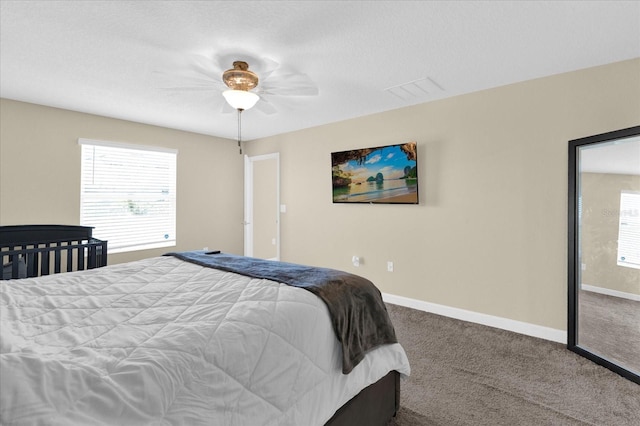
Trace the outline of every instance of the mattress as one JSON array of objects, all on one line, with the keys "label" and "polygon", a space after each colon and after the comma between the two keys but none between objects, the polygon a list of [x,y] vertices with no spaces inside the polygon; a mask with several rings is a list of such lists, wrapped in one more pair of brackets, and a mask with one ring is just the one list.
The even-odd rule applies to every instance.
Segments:
[{"label": "mattress", "polygon": [[303,289],[276,282],[205,267],[172,257],[159,257],[85,271],[0,283],[0,423],[69,425],[104,424],[152,425],[173,424],[243,425],[323,425],[337,409],[364,388],[395,369],[405,376],[411,373],[405,352],[399,344],[384,345],[368,352],[349,374],[342,374],[342,351],[333,329],[327,307],[317,296]]}]

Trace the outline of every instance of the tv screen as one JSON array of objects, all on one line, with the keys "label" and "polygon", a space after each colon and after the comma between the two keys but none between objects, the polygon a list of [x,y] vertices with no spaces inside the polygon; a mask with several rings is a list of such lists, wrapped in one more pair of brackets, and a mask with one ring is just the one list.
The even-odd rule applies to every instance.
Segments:
[{"label": "tv screen", "polygon": [[332,168],[333,203],[373,203],[396,204],[418,204],[417,146],[415,141],[406,143],[331,153]]}]

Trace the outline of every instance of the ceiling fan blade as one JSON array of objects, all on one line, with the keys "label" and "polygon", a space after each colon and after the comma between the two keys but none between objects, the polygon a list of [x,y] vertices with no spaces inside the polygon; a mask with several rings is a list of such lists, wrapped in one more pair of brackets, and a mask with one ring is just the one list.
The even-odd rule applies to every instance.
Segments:
[{"label": "ceiling fan blade", "polygon": [[262,87],[258,86],[259,92],[269,95],[284,96],[316,96],[320,93],[314,82],[305,74],[286,74],[288,75],[276,76],[272,76]]},{"label": "ceiling fan blade", "polygon": [[221,81],[221,77],[223,70],[216,62],[214,59],[201,55],[193,54],[187,56],[186,64],[189,69],[201,76],[214,81]]},{"label": "ceiling fan blade", "polygon": [[255,71],[259,76],[262,81],[267,80],[272,74],[275,71],[280,67],[280,64],[273,60],[264,56],[260,61],[262,62],[256,65]]},{"label": "ceiling fan blade", "polygon": [[199,90],[206,91],[221,91],[227,88],[220,78],[216,78],[209,75],[197,64],[192,64],[181,66],[170,66],[161,71],[156,70],[150,73],[150,80],[155,88],[178,91],[182,90],[195,92]]},{"label": "ceiling fan blade", "polygon": [[257,110],[267,115],[271,115],[276,113],[277,109],[270,103],[263,98],[261,98],[256,104],[254,107]]},{"label": "ceiling fan blade", "polygon": [[158,89],[167,91],[189,93],[196,93],[219,94],[220,91],[214,87],[192,86],[175,86],[171,87],[167,86],[168,87],[161,87]]},{"label": "ceiling fan blade", "polygon": [[196,78],[183,79],[174,75],[166,75],[166,73],[158,72],[153,72],[151,76],[154,86],[160,89],[193,91],[202,90],[220,91],[221,89],[220,85],[208,80]]}]

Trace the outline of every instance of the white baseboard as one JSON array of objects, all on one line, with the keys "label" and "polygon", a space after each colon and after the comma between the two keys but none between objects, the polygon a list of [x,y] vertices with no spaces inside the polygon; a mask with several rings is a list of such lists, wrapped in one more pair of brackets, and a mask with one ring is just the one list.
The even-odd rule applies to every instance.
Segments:
[{"label": "white baseboard", "polygon": [[381,293],[385,302],[419,310],[461,320],[501,329],[556,342],[566,344],[567,342],[567,331],[556,329],[504,318],[437,304],[385,293]]},{"label": "white baseboard", "polygon": [[581,284],[581,289],[583,290],[601,294],[627,299],[635,301],[640,301],[640,295],[614,290],[596,286],[584,284]]}]

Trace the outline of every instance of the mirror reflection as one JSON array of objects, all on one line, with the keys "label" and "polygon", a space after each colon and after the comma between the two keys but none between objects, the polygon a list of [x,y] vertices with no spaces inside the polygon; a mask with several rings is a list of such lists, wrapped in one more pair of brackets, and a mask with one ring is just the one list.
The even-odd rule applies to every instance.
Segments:
[{"label": "mirror reflection", "polygon": [[577,324],[576,345],[640,376],[640,135],[609,141],[589,144],[577,147],[577,257],[576,262],[577,296]]}]

